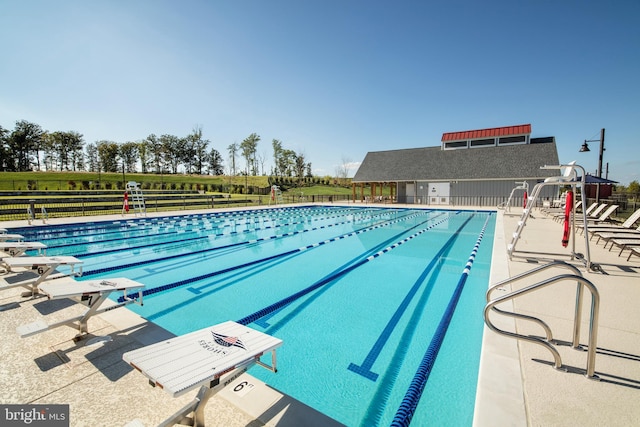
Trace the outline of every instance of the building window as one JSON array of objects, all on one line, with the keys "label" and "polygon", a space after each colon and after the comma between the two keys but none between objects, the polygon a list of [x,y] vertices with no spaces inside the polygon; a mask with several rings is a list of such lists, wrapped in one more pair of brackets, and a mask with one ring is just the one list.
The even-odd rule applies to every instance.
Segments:
[{"label": "building window", "polygon": [[444,148],[447,149],[454,149],[467,148],[467,141],[456,141],[452,142],[447,142],[444,144]]},{"label": "building window", "polygon": [[520,143],[525,143],[526,141],[526,136],[524,135],[519,135],[521,136],[505,137],[499,138],[499,145],[507,144]]},{"label": "building window", "polygon": [[471,140],[470,143],[471,147],[486,146],[494,146],[495,144],[495,140],[496,139],[493,138],[489,139],[485,139]]}]

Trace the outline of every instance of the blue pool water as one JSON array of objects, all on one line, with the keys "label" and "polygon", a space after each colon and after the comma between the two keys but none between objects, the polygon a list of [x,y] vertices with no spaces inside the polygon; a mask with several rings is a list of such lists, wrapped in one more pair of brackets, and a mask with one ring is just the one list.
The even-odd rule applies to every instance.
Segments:
[{"label": "blue pool water", "polygon": [[[495,215],[485,212],[414,209],[337,207],[314,206],[151,218],[20,229],[27,239],[40,241],[48,245],[47,255],[74,255],[84,260],[84,278],[128,277],[146,284],[145,305],[128,307],[149,320],[178,335],[232,319],[282,339],[285,343],[278,353],[278,374],[254,367],[250,373],[274,387],[349,426],[391,425],[395,420],[412,417],[412,425],[471,425],[483,328],[482,311],[489,278]],[[448,325],[446,313],[453,313]]]}]

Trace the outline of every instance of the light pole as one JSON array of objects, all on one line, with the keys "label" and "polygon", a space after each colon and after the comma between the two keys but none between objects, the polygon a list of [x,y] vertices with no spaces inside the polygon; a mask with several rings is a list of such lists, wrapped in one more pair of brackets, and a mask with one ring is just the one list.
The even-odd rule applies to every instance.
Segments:
[{"label": "light pole", "polygon": [[[599,140],[585,140],[582,146],[578,152],[587,152],[591,151],[588,146],[588,142],[593,142],[600,141],[599,150],[599,156],[597,174],[597,178],[602,178],[602,173],[603,153],[605,150],[604,145],[605,133],[605,129],[602,127]],[[596,203],[599,203],[600,199],[599,200],[600,187],[600,183],[597,183]],[[608,174],[608,166],[607,168],[607,176]]]},{"label": "light pole", "polygon": [[593,142],[600,141],[599,152],[599,157],[597,173],[598,178],[602,178],[602,174],[603,152],[605,151],[604,144],[605,134],[605,130],[603,127],[601,130],[600,139],[590,140],[585,140],[582,146],[579,151],[582,152],[587,152],[591,151],[588,146],[588,142]]}]

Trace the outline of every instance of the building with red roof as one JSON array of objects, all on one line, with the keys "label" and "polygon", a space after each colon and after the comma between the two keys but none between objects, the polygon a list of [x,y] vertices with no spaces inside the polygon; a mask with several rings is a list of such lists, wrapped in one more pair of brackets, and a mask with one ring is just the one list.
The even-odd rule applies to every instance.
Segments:
[{"label": "building with red roof", "polygon": [[[462,205],[495,206],[506,201],[517,182],[527,182],[530,188],[548,177],[557,175],[558,171],[540,168],[546,165],[560,165],[554,137],[531,138],[531,123],[511,126],[443,133],[439,146],[372,152],[368,152],[353,179],[353,198],[363,200],[367,197],[381,199],[383,186],[391,187],[392,199],[402,203],[437,205]],[[557,196],[558,188],[546,187],[541,197],[552,199]]]}]

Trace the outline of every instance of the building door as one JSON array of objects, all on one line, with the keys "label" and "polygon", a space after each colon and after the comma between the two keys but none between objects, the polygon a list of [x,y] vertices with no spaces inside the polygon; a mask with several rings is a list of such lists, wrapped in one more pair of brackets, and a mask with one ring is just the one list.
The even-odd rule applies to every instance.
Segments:
[{"label": "building door", "polygon": [[441,183],[429,183],[429,205],[448,205],[450,200],[450,183],[446,182]]}]

